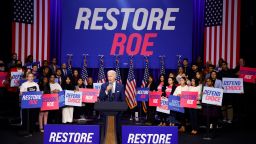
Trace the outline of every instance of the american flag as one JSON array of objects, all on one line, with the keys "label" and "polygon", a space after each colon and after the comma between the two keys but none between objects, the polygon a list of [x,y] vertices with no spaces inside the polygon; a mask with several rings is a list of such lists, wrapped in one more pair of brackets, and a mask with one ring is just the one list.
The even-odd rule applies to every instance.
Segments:
[{"label": "american flag", "polygon": [[161,66],[160,75],[165,75],[165,67],[164,56],[160,56],[160,62]]},{"label": "american flag", "polygon": [[98,83],[105,83],[106,81],[104,70],[104,64],[103,57],[100,57],[100,65],[98,73]]},{"label": "american flag", "polygon": [[130,65],[128,75],[125,91],[126,99],[128,105],[130,109],[132,109],[137,106],[137,103],[135,95],[136,95],[136,82],[134,74],[133,65],[133,57],[131,57],[130,60]]},{"label": "american flag", "polygon": [[87,85],[87,81],[88,77],[87,67],[86,56],[84,58],[83,67],[81,73],[81,77],[83,80],[85,85]]},{"label": "american flag", "polygon": [[214,65],[218,64],[218,59],[222,58],[228,62],[230,68],[234,68],[239,58],[240,52],[240,12],[241,0],[206,0],[205,7],[205,17],[204,40],[204,62],[211,61]]},{"label": "american flag", "polygon": [[[143,78],[141,87],[144,88],[145,88],[149,78],[149,69],[148,65],[149,61],[148,62],[148,57],[145,57],[145,66],[144,77]],[[144,112],[147,112],[147,107],[145,102],[142,102],[142,107]]]},{"label": "american flag", "polygon": [[19,59],[24,63],[27,56],[32,55],[34,60],[34,61],[38,61],[42,62],[44,60],[48,60],[50,55],[49,56],[50,48],[50,0],[14,0],[13,5],[13,11],[12,34],[12,52],[17,53]]},{"label": "american flag", "polygon": [[115,63],[116,67],[116,71],[117,77],[116,75],[116,80],[118,83],[122,83],[120,71],[119,66],[119,60],[117,55],[116,58]]}]

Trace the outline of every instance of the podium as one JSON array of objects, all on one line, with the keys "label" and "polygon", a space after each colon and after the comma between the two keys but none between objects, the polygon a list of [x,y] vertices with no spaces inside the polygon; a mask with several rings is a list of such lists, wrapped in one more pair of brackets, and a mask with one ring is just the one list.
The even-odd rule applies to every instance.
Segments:
[{"label": "podium", "polygon": [[109,102],[110,101],[105,101],[103,102],[99,102],[95,103],[94,108],[96,110],[102,113],[106,116],[105,125],[105,129],[104,144],[117,144],[117,133],[116,127],[118,124],[116,123],[117,119],[117,117],[116,117],[118,114],[119,113],[127,110],[128,107],[126,102],[119,102],[115,101]]}]

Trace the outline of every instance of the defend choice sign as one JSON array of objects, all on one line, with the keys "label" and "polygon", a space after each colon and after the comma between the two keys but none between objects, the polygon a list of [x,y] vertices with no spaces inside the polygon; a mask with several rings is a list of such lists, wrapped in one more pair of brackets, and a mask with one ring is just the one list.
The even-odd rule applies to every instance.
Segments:
[{"label": "defend choice sign", "polygon": [[125,144],[142,144],[146,143],[155,144],[178,144],[178,128],[176,127],[167,127],[149,126],[123,126],[122,129],[122,143]]},{"label": "defend choice sign", "polygon": [[193,1],[189,0],[116,0],[62,0],[61,25],[62,37],[61,60],[62,62],[66,61],[68,52],[73,54],[73,63],[74,67],[80,67],[82,60],[82,54],[85,53],[89,54],[88,59],[88,67],[97,68],[98,66],[98,55],[100,54],[104,55],[104,59],[105,67],[114,68],[114,54],[120,54],[120,67],[128,67],[128,56],[133,55],[136,63],[135,68],[144,68],[144,59],[143,55],[151,56],[150,67],[153,68],[159,68],[160,64],[157,56],[167,54],[169,55],[164,59],[169,62],[166,64],[166,68],[176,68],[177,54],[182,54],[182,56],[191,59],[192,53],[192,37]]},{"label": "defend choice sign", "polygon": [[99,126],[97,125],[54,125],[49,125],[49,124],[45,126],[44,139],[44,144],[69,143],[78,143],[85,144],[83,143],[90,144],[99,144],[100,135],[99,130]]},{"label": "defend choice sign", "polygon": [[203,90],[202,104],[203,103],[210,104],[220,106],[222,105],[223,93],[223,89],[218,88],[208,87],[205,86]]},{"label": "defend choice sign", "polygon": [[243,80],[242,78],[223,78],[222,81],[223,82],[222,85],[224,89],[224,93],[244,93]]}]

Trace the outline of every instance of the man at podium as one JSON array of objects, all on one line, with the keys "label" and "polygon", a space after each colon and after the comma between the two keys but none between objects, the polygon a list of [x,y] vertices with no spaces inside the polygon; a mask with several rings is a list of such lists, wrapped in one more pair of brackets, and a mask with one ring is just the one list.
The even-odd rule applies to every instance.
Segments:
[{"label": "man at podium", "polygon": [[124,101],[125,96],[124,91],[124,86],[121,84],[117,83],[116,78],[116,72],[113,70],[109,70],[107,73],[108,82],[107,82],[103,84],[102,84],[99,97],[101,101]]}]

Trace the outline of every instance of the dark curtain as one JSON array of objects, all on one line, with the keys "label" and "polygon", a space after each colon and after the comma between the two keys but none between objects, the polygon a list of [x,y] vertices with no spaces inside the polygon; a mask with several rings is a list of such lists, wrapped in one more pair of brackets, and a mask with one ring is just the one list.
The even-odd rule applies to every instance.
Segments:
[{"label": "dark curtain", "polygon": [[204,44],[204,8],[205,0],[194,0],[193,21],[192,39],[192,60],[195,62],[198,56],[202,56],[201,57],[203,60]]}]

